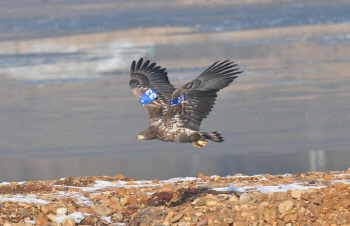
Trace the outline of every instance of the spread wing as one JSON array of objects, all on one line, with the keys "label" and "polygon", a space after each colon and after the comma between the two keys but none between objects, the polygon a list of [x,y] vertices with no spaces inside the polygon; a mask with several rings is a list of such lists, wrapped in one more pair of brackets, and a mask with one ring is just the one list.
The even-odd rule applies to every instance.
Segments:
[{"label": "spread wing", "polygon": [[158,120],[158,118],[165,114],[168,109],[170,100],[172,94],[175,89],[170,83],[167,74],[166,69],[156,65],[156,63],[151,63],[151,65],[149,60],[143,63],[142,57],[138,62],[134,61],[131,66],[130,73],[131,79],[129,85],[133,92],[139,99],[146,91],[151,89],[156,92],[157,96],[154,100],[150,102],[143,105],[148,115],[149,120]]},{"label": "spread wing", "polygon": [[218,61],[212,65],[200,75],[174,92],[171,98],[175,104],[170,106],[166,116],[173,119],[178,126],[188,128],[195,130],[198,130],[202,120],[208,116],[215,103],[218,91],[228,86],[237,76],[235,76],[243,71],[238,71],[237,64],[227,61],[219,63]]}]

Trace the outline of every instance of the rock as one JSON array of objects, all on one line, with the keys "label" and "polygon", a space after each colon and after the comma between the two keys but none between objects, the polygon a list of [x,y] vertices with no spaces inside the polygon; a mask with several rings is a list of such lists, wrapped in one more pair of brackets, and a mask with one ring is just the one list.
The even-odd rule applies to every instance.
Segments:
[{"label": "rock", "polygon": [[108,216],[112,214],[112,211],[107,207],[103,205],[94,205],[96,206],[92,206],[91,208],[95,214],[97,214],[103,216]]},{"label": "rock", "polygon": [[289,214],[287,215],[282,219],[287,223],[292,222],[297,220],[297,214]]},{"label": "rock", "polygon": [[195,216],[199,217],[203,216],[203,213],[201,212],[195,212]]},{"label": "rock", "polygon": [[307,201],[309,199],[308,195],[304,194],[303,194],[299,197],[302,199]]},{"label": "rock", "polygon": [[250,215],[250,213],[248,212],[242,212],[241,215],[242,217],[246,217]]},{"label": "rock", "polygon": [[209,176],[205,176],[201,179],[205,181],[209,181],[210,179],[210,177]]},{"label": "rock", "polygon": [[168,213],[164,208],[160,207],[147,207],[141,211],[137,214],[134,214],[132,218],[128,224],[130,226],[137,226],[156,225],[161,225],[168,214]]},{"label": "rock", "polygon": [[90,216],[86,216],[80,223],[80,225],[95,225],[96,219],[95,221],[94,217]]},{"label": "rock", "polygon": [[268,208],[269,203],[265,201],[261,202],[261,203],[259,207],[262,209],[266,208],[267,206]]},{"label": "rock", "polygon": [[215,220],[215,216],[212,214],[207,214],[206,217],[207,220],[209,225],[212,225],[213,224]]},{"label": "rock", "polygon": [[37,226],[50,226],[50,222],[48,220],[42,219],[36,219],[35,224]]},{"label": "rock", "polygon": [[315,207],[312,212],[314,217],[316,218],[320,218],[320,208]]},{"label": "rock", "polygon": [[234,208],[235,211],[240,212],[241,210],[239,206],[240,205],[235,205]]},{"label": "rock", "polygon": [[252,197],[247,193],[243,193],[240,197],[240,203],[247,203],[252,201]]},{"label": "rock", "polygon": [[184,214],[184,215],[192,210],[189,208],[187,208],[182,210],[181,209],[180,213]]},{"label": "rock", "polygon": [[200,219],[196,216],[192,216],[191,219],[192,222],[196,224],[199,220]]},{"label": "rock", "polygon": [[226,224],[232,224],[234,222],[233,218],[225,218],[223,222]]},{"label": "rock", "polygon": [[195,202],[196,207],[197,206],[202,206],[206,205],[206,201],[204,199],[201,198],[199,199]]},{"label": "rock", "polygon": [[72,212],[76,212],[76,210],[75,206],[70,206],[67,208],[68,214],[74,213]]},{"label": "rock", "polygon": [[42,206],[41,209],[42,212],[46,214],[48,214],[50,212],[50,208],[47,206]]},{"label": "rock", "polygon": [[137,204],[138,202],[137,198],[135,196],[131,196],[127,199],[129,200],[127,201],[129,206]]},{"label": "rock", "polygon": [[18,211],[20,215],[22,215],[24,217],[29,217],[30,215],[30,211],[26,208],[20,208]]},{"label": "rock", "polygon": [[63,218],[62,225],[63,226],[75,226],[75,222],[76,224],[75,220],[71,219],[73,218],[68,217],[64,219]]},{"label": "rock", "polygon": [[239,199],[236,195],[232,195],[229,200],[231,202],[238,202],[239,200]]},{"label": "rock", "polygon": [[152,181],[152,183],[157,184],[159,183],[159,180],[155,179]]},{"label": "rock", "polygon": [[120,213],[116,213],[112,215],[112,218],[118,221],[122,221],[123,219],[123,215]]},{"label": "rock", "polygon": [[214,195],[212,194],[208,194],[204,197],[207,199],[214,199]]},{"label": "rock", "polygon": [[204,177],[205,176],[201,173],[199,173],[198,176],[199,179],[203,179]]},{"label": "rock", "polygon": [[204,220],[200,221],[195,225],[199,226],[208,225],[208,221]]},{"label": "rock", "polygon": [[291,193],[292,198],[294,198],[300,200],[302,194],[301,190],[296,190]]},{"label": "rock", "polygon": [[205,205],[209,207],[213,206],[217,206],[218,204],[219,203],[215,200],[209,199],[205,201]]},{"label": "rock", "polygon": [[214,179],[215,183],[216,182],[220,181],[221,177],[219,176],[215,176]]},{"label": "rock", "polygon": [[176,215],[169,221],[172,223],[174,223],[180,220],[184,215],[181,213]]},{"label": "rock", "polygon": [[5,226],[12,226],[12,224],[7,221],[2,225]]},{"label": "rock", "polygon": [[22,222],[18,223],[12,223],[11,226],[33,226],[33,224],[28,222]]},{"label": "rock", "polygon": [[45,213],[42,212],[38,214],[40,215],[37,216],[37,219],[43,219],[48,221],[49,219]]},{"label": "rock", "polygon": [[118,180],[125,180],[126,178],[124,175],[120,174],[113,176],[113,179]]},{"label": "rock", "polygon": [[146,198],[147,197],[147,193],[143,191],[137,191],[135,194],[136,197],[142,199]]},{"label": "rock", "polygon": [[279,205],[278,209],[281,214],[282,214],[291,210],[294,206],[294,202],[290,200],[286,200],[288,201],[285,201],[279,204]]},{"label": "rock", "polygon": [[231,197],[231,195],[221,194],[217,196],[217,199],[221,201],[229,200]]},{"label": "rock", "polygon": [[91,208],[81,207],[79,209],[78,207],[78,212],[86,213],[89,214],[93,214],[93,212]]},{"label": "rock", "polygon": [[264,220],[269,223],[272,224],[275,220],[276,216],[276,212],[272,209],[269,209],[265,212],[264,216]]},{"label": "rock", "polygon": [[325,214],[329,213],[329,210],[327,209],[321,209],[320,212],[321,214]]},{"label": "rock", "polygon": [[163,225],[170,225],[170,222],[173,217],[175,213],[174,211],[170,211],[166,217],[163,222]]},{"label": "rock", "polygon": [[342,182],[336,182],[336,183],[332,185],[335,187],[336,187],[337,191],[342,191],[348,188],[349,186],[349,185]]},{"label": "rock", "polygon": [[120,203],[123,207],[124,206],[127,204],[128,200],[124,197],[120,199]]},{"label": "rock", "polygon": [[346,199],[342,202],[343,208],[348,209],[350,206],[350,200],[348,199]]},{"label": "rock", "polygon": [[317,205],[320,205],[322,202],[322,197],[317,197],[311,201],[313,202],[313,203]]},{"label": "rock", "polygon": [[58,216],[54,214],[48,214],[47,216],[50,221],[54,222],[54,218],[55,218]]}]

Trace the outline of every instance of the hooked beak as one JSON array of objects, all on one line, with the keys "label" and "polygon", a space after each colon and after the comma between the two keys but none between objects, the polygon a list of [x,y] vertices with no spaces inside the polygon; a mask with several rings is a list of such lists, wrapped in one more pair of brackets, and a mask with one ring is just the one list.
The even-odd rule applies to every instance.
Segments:
[{"label": "hooked beak", "polygon": [[141,140],[145,139],[145,136],[141,135],[138,135],[136,138],[136,140]]}]

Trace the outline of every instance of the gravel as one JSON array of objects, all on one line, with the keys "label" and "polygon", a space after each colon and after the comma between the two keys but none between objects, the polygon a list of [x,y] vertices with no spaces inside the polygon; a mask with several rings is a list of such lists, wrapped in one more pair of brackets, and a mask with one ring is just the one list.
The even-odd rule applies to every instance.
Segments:
[{"label": "gravel", "polygon": [[346,171],[318,172],[300,174],[243,176],[239,175],[222,177],[218,176],[205,176],[199,173],[198,178],[176,178],[176,180],[159,180],[137,181],[122,175],[112,176],[70,178],[48,181],[37,181],[4,183],[0,184],[0,224],[5,226],[58,225],[128,225],[132,226],[161,225],[187,226],[194,225],[251,225],[255,226],[270,225],[326,225],[330,226],[339,225],[350,225],[350,170]]}]

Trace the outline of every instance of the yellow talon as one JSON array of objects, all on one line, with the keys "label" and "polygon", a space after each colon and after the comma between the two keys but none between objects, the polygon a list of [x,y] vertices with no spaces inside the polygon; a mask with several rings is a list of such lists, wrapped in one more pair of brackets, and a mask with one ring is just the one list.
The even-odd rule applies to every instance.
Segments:
[{"label": "yellow talon", "polygon": [[195,142],[190,143],[195,147],[198,148],[202,147],[202,146]]},{"label": "yellow talon", "polygon": [[201,140],[197,142],[200,146],[204,146],[209,142],[203,141],[201,141]]},{"label": "yellow talon", "polygon": [[199,148],[206,145],[208,142],[204,141],[203,141],[199,140],[201,141],[195,142],[190,143],[195,147]]}]

